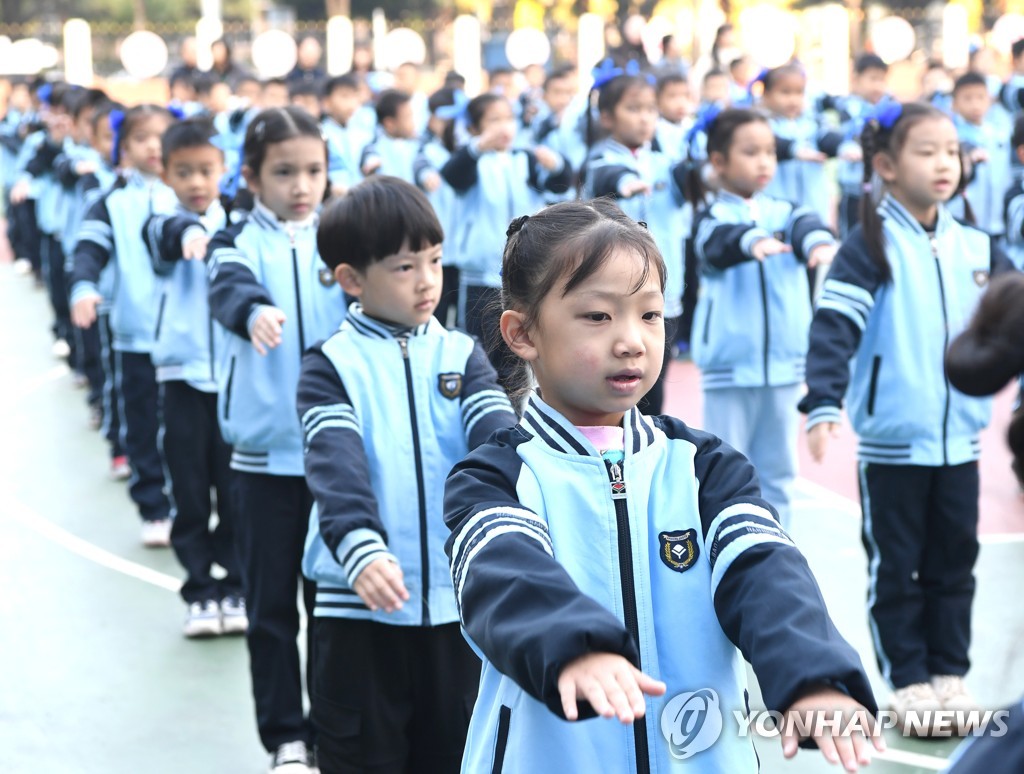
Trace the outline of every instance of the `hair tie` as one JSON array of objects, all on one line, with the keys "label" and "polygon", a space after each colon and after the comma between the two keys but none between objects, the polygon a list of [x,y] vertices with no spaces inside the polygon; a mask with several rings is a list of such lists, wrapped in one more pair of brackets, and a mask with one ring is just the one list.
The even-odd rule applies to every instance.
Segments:
[{"label": "hair tie", "polygon": [[698,134],[702,133],[706,135],[710,134],[710,128],[721,112],[721,107],[716,103],[711,103],[700,112],[694,124],[687,133],[685,137],[687,144],[691,145]]},{"label": "hair tie", "polygon": [[615,78],[626,73],[622,68],[616,66],[613,59],[609,57],[603,60],[592,72],[593,81],[592,90],[599,90],[605,85]]},{"label": "hair tie", "polygon": [[878,106],[873,113],[869,121],[873,122],[877,126],[887,131],[891,131],[902,115],[903,111],[903,104],[897,101],[891,101]]},{"label": "hair tie", "polygon": [[125,112],[119,109],[115,109],[110,111],[108,118],[110,127],[112,132],[112,142],[111,161],[115,167],[119,165],[120,159],[120,153],[121,133],[125,118]]},{"label": "hair tie", "polygon": [[466,117],[468,105],[470,101],[464,91],[460,90],[456,90],[453,94],[453,105],[439,106],[434,112],[435,116],[440,119],[445,121],[461,119]]},{"label": "hair tie", "polygon": [[186,114],[184,110],[180,107],[176,105],[171,105],[167,107],[168,112],[178,121],[185,120]]},{"label": "hair tie", "polygon": [[648,230],[648,223],[645,221],[637,221],[637,225],[641,227],[646,230]]},{"label": "hair tie", "polygon": [[515,218],[510,224],[506,233],[506,238],[509,239],[515,234],[523,230],[530,217],[529,214]]}]

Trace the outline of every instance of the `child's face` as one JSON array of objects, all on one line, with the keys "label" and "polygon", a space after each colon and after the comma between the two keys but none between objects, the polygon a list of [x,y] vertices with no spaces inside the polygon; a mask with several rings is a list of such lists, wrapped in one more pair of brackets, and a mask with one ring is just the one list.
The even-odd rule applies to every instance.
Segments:
[{"label": "child's face", "polygon": [[113,132],[108,118],[102,118],[96,125],[92,133],[92,147],[100,154],[103,159],[109,163],[111,161],[113,148]]},{"label": "child's face", "polygon": [[477,127],[470,127],[470,133],[474,135],[482,135],[492,131],[498,136],[496,146],[498,150],[506,150],[512,146],[516,132],[516,120],[510,103],[503,99],[491,103],[486,109]]},{"label": "child's face", "polygon": [[415,327],[428,322],[437,306],[442,289],[442,246],[438,244],[413,253],[406,242],[398,253],[372,263],[362,272],[346,264],[340,265],[334,273],[346,293],[359,298],[365,312],[370,316],[408,327]]},{"label": "child's face", "polygon": [[498,73],[491,76],[489,80],[489,92],[503,96],[511,100],[518,96],[515,93],[515,81],[513,73]]},{"label": "child's face", "polygon": [[153,115],[142,119],[134,124],[131,131],[122,141],[124,165],[132,167],[145,174],[156,176],[161,175],[163,167],[162,158],[161,138],[169,125],[169,119],[162,115]]},{"label": "child's face", "polygon": [[877,104],[885,95],[887,88],[887,72],[880,68],[869,68],[864,71],[853,76],[851,87],[853,93],[871,104]]},{"label": "child's face", "polygon": [[744,56],[730,64],[729,68],[731,77],[736,84],[745,87],[752,79],[752,68],[753,70],[752,60],[748,57]]},{"label": "child's face", "polygon": [[195,87],[183,79],[179,79],[171,84],[170,93],[171,102],[184,103],[195,101],[196,97]]},{"label": "child's face", "polygon": [[576,93],[575,77],[567,76],[550,80],[542,95],[545,102],[553,114],[560,115],[568,107]]},{"label": "child's face", "polygon": [[289,102],[289,98],[287,85],[276,83],[268,83],[262,88],[261,105],[264,108],[282,108],[288,106]]},{"label": "child's face", "polygon": [[681,123],[690,112],[691,108],[689,84],[683,82],[666,84],[658,98],[658,110],[661,116],[670,122]]},{"label": "child's face", "polygon": [[922,79],[922,96],[927,99],[936,94],[947,94],[952,91],[953,83],[952,79],[947,71],[943,68],[933,68],[926,71]]},{"label": "child's face", "polygon": [[723,74],[705,78],[702,85],[701,100],[707,104],[717,104],[723,106],[729,104],[729,85],[728,78]]},{"label": "child's face", "polygon": [[502,316],[502,334],[515,353],[531,364],[545,401],[577,426],[620,426],[623,414],[633,408],[652,387],[661,371],[665,347],[664,300],[657,271],[652,268],[643,284],[634,293],[643,271],[643,259],[632,250],[615,248],[602,267],[563,297],[560,288],[564,278],[543,298],[534,324],[526,331],[513,327],[523,319],[520,312],[506,311]]},{"label": "child's face", "polygon": [[206,212],[219,195],[219,182],[225,171],[223,153],[217,148],[211,145],[181,148],[173,152],[167,160],[163,174],[163,181],[173,189],[180,203],[191,212],[201,214]]},{"label": "child's face", "polygon": [[216,83],[211,88],[205,105],[210,112],[217,114],[227,110],[231,94],[230,87],[225,83]]},{"label": "child's face", "polygon": [[803,113],[805,108],[805,97],[806,79],[801,75],[794,72],[787,72],[775,79],[770,90],[766,90],[762,98],[763,104],[772,112],[787,119],[795,119]]},{"label": "child's face", "polygon": [[602,126],[609,131],[614,139],[629,148],[638,148],[651,141],[655,134],[658,114],[654,89],[649,86],[631,86],[623,95],[611,113],[601,113]]},{"label": "child's face", "polygon": [[409,94],[412,94],[418,91],[420,74],[418,68],[414,65],[407,63],[402,65],[396,70],[394,88]]},{"label": "child's face", "polygon": [[249,167],[244,167],[243,172],[248,186],[261,201],[283,221],[304,220],[313,213],[324,197],[327,182],[326,161],[326,149],[322,139],[309,136],[298,136],[287,140],[268,145],[259,173],[255,175]]},{"label": "child's face", "polygon": [[345,126],[361,105],[361,99],[358,90],[345,87],[336,88],[323,99],[324,110],[337,122]]},{"label": "child's face", "polygon": [[95,113],[95,108],[89,107],[80,110],[78,116],[74,120],[72,135],[74,141],[80,145],[92,145],[92,120]]},{"label": "child's face", "polygon": [[981,124],[991,106],[991,97],[986,86],[979,84],[975,85],[963,86],[954,93],[953,100],[953,110],[968,122],[977,125]]},{"label": "child's face", "polygon": [[886,153],[876,154],[873,168],[885,182],[892,195],[923,223],[934,219],[935,205],[947,200],[953,195],[961,175],[960,146],[955,127],[949,118],[923,118],[910,127],[895,159]]},{"label": "child's face", "polygon": [[240,102],[247,105],[254,106],[259,106],[262,94],[262,88],[258,81],[252,80],[244,80],[237,85],[236,94]]},{"label": "child's face", "polygon": [[406,101],[397,107],[396,113],[393,117],[384,119],[382,123],[384,129],[387,134],[393,138],[408,139],[415,139],[416,133],[415,118],[411,101]]},{"label": "child's face", "polygon": [[726,153],[714,152],[710,155],[710,160],[722,187],[731,192],[747,198],[763,190],[771,181],[774,176],[777,165],[775,137],[769,125],[763,121],[754,121],[742,125],[735,130],[731,145]]},{"label": "child's face", "polygon": [[24,113],[31,109],[32,103],[31,94],[29,88],[24,84],[15,84],[12,88],[9,99],[9,105],[20,112]]},{"label": "child's face", "polygon": [[292,105],[297,106],[305,110],[312,116],[319,119],[320,115],[320,101],[315,95],[309,94],[296,94],[291,99]]}]

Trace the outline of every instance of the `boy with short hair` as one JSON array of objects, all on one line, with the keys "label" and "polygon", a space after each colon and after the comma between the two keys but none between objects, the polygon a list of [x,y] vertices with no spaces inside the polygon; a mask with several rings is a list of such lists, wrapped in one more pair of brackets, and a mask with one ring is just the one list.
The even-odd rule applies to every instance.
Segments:
[{"label": "boy with short hair", "polygon": [[261,108],[282,108],[289,105],[289,88],[287,82],[282,78],[273,78],[264,81],[262,85],[260,104]]},{"label": "boy with short hair", "polygon": [[305,471],[314,500],[302,572],[317,583],[311,718],[319,730],[319,761],[323,771],[340,772],[368,770],[458,772],[479,677],[479,661],[463,639],[444,545],[447,535],[442,514],[444,481],[451,467],[496,430],[514,425],[516,417],[481,346],[463,332],[446,330],[432,315],[441,291],[442,228],[424,194],[411,185],[391,177],[375,177],[360,184],[324,211],[318,234],[321,256],[348,295],[357,298],[339,331],[304,354],[297,405],[305,437]]},{"label": "boy with short hair", "polygon": [[[543,85],[541,110],[531,127],[531,143],[549,148],[564,157],[574,171],[578,171],[584,164],[587,152],[585,121],[585,104],[577,98],[578,88],[576,70],[569,65],[553,71],[546,76]],[[575,198],[574,186],[561,196],[548,192],[545,197],[549,202]]]},{"label": "boy with short hair", "polygon": [[362,106],[361,86],[357,76],[350,74],[330,78],[324,86],[322,97],[322,109],[323,117],[321,125],[328,144],[328,175],[332,193],[336,196],[343,195],[361,179],[360,164],[362,150],[373,140],[352,123],[352,119]]},{"label": "boy with short hair", "polygon": [[394,176],[411,183],[415,182],[415,160],[419,148],[411,96],[405,92],[389,88],[379,95],[376,106],[377,120],[377,134],[373,141],[364,148],[360,163],[362,174],[367,177],[374,174]]},{"label": "boy with short hair", "polygon": [[[163,181],[174,190],[179,202],[174,215],[152,215],[142,231],[155,271],[162,279],[153,361],[160,390],[162,444],[170,487],[178,511],[171,529],[171,545],[187,576],[180,593],[189,607],[183,633],[190,638],[244,633],[248,627],[239,563],[234,540],[235,506],[231,489],[230,448],[221,437],[217,418],[218,358],[222,329],[213,323],[208,302],[208,280],[204,261],[210,237],[228,224],[229,203],[220,199],[218,184],[224,172],[224,153],[215,144],[216,131],[210,122],[194,118],[169,127],[162,139]],[[216,490],[217,527],[210,529],[212,510],[211,490]],[[217,580],[211,573],[213,562],[226,569],[226,577]]]},{"label": "boy with short hair", "polygon": [[681,73],[673,72],[660,77],[656,84],[656,94],[659,116],[656,134],[656,139],[661,150],[675,162],[681,161],[686,155],[686,135],[692,123],[690,114],[691,106],[689,82]]},{"label": "boy with short hair", "polygon": [[321,117],[320,93],[319,85],[314,81],[303,81],[295,80],[288,84],[290,104],[303,108],[311,115],[318,119]]}]

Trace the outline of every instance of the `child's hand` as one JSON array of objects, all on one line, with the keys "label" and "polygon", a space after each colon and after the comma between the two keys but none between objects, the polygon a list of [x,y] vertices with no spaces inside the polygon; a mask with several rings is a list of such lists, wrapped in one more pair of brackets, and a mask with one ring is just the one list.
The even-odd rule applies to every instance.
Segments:
[{"label": "child's hand", "polygon": [[989,159],[989,154],[984,148],[974,148],[969,154],[969,159],[973,164],[977,164],[987,162]]},{"label": "child's hand", "polygon": [[254,321],[250,334],[251,342],[260,355],[266,355],[268,350],[276,347],[282,343],[282,326],[286,321],[286,317],[283,311],[275,307],[266,307]]},{"label": "child's hand", "polygon": [[667,685],[650,677],[634,667],[629,661],[620,655],[609,653],[589,653],[574,660],[564,667],[558,679],[558,687],[566,720],[574,721],[578,718],[577,699],[587,700],[598,715],[607,718],[617,717],[626,726],[645,714],[644,694],[658,696],[664,694]]},{"label": "child's hand", "polygon": [[537,161],[546,171],[551,171],[559,167],[560,161],[559,156],[549,148],[542,146],[536,146],[534,151]]},{"label": "child's hand", "polygon": [[74,325],[79,328],[84,329],[90,328],[97,318],[97,314],[96,310],[102,301],[102,298],[98,295],[91,295],[82,298],[75,302],[71,309],[71,318]]},{"label": "child's hand", "polygon": [[354,589],[366,605],[373,611],[383,608],[388,614],[401,609],[403,602],[409,600],[409,594],[404,584],[402,570],[395,562],[387,558],[380,558],[367,565],[355,580]]},{"label": "child's hand", "polygon": [[[797,730],[794,715],[803,716],[807,713],[819,712],[830,720],[840,712],[842,718],[838,723],[822,724],[820,731],[812,736],[825,758],[832,764],[839,763],[849,772],[856,772],[861,765],[870,765],[871,753],[866,737],[870,739],[877,752],[883,752],[887,749],[878,726],[865,708],[849,696],[831,688],[823,688],[806,695],[797,701],[787,710],[781,737],[784,757],[788,759],[796,756],[801,736]],[[848,735],[842,735],[843,730],[851,728],[856,729],[869,729],[869,734],[865,734],[860,730],[851,730]]]},{"label": "child's hand", "polygon": [[479,136],[477,147],[480,152],[501,150],[509,146],[512,140],[505,128],[499,124],[490,127],[482,132]]},{"label": "child's hand", "polygon": [[379,170],[382,164],[380,157],[370,157],[365,163],[362,168],[362,174],[367,177],[373,174]]},{"label": "child's hand", "polygon": [[442,183],[441,176],[435,171],[429,171],[422,177],[422,185],[426,192],[431,193],[436,192],[440,187]]},{"label": "child's hand", "polygon": [[12,204],[19,205],[26,201],[30,192],[30,183],[24,180],[20,180],[11,188],[10,199]]},{"label": "child's hand", "polygon": [[822,244],[813,248],[810,252],[807,264],[809,268],[814,268],[820,266],[830,265],[837,251],[837,245],[833,244]]},{"label": "child's hand", "polygon": [[755,260],[762,261],[770,255],[792,252],[792,247],[784,242],[772,237],[766,237],[755,242],[751,249],[751,255]]},{"label": "child's hand", "polygon": [[80,161],[75,164],[74,171],[80,177],[95,173],[97,170],[97,166],[94,162],[88,161]]},{"label": "child's hand", "polygon": [[849,162],[859,162],[863,160],[863,150],[858,146],[852,146],[840,152],[840,159]]},{"label": "child's hand", "polygon": [[799,148],[794,153],[794,159],[808,162],[823,163],[828,159],[825,153],[813,148]]},{"label": "child's hand", "polygon": [[187,261],[190,260],[205,260],[208,245],[210,241],[210,237],[204,234],[191,239],[188,243],[183,246],[183,259]]},{"label": "child's hand", "polygon": [[644,181],[637,179],[628,182],[624,185],[620,187],[620,192],[623,198],[630,198],[637,195],[649,195],[652,190],[650,185]]},{"label": "child's hand", "polygon": [[808,431],[807,436],[808,447],[813,460],[819,463],[823,462],[828,447],[831,439],[839,437],[839,424],[830,422],[822,422],[815,425]]}]

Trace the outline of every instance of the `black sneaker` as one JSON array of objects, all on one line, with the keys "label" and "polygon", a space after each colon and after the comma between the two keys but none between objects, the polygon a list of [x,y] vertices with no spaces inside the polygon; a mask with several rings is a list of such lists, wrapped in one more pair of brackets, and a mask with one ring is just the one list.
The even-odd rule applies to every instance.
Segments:
[{"label": "black sneaker", "polygon": [[272,757],[270,769],[271,774],[311,774],[309,766],[309,754],[306,743],[302,741],[294,741],[279,745]]}]

